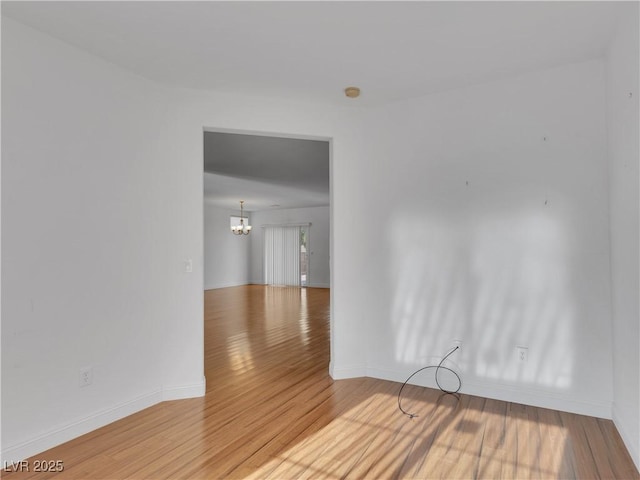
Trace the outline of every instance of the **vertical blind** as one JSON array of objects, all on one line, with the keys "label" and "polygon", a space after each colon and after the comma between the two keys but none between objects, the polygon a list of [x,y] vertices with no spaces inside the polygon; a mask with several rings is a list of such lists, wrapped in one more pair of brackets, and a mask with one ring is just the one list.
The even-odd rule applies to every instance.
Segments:
[{"label": "vertical blind", "polygon": [[301,278],[300,273],[300,226],[269,226],[264,228],[264,263],[265,283],[271,285],[278,285],[299,286]]}]

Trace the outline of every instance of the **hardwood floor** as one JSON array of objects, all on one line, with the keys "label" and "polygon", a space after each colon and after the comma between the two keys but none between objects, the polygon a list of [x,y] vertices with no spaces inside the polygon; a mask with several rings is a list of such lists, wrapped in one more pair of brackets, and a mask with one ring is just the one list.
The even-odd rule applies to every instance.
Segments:
[{"label": "hardwood floor", "polygon": [[411,420],[397,410],[398,383],[365,378],[335,381],[328,376],[329,348],[329,290],[249,286],[206,291],[205,296],[205,368],[208,388],[205,398],[162,403],[29,459],[63,460],[66,470],[56,474],[27,472],[3,474],[9,480],[28,478],[121,479],[193,479],[248,478],[256,479],[327,478],[387,479],[391,478],[582,479],[601,478],[634,479],[640,478],[611,421],[464,395],[452,396],[433,390],[409,386],[405,388],[403,406],[421,415]]}]

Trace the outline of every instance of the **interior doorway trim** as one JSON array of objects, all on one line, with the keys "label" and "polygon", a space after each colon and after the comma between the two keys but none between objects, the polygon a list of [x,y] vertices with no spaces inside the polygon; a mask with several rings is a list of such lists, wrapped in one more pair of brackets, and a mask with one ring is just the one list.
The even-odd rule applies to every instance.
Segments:
[{"label": "interior doorway trim", "polygon": [[[236,134],[247,135],[293,139],[319,141],[324,141],[329,142],[329,157],[330,171],[331,173],[332,158],[332,138],[324,136],[286,133],[251,130],[233,129],[217,127],[203,127],[203,132]],[[332,181],[331,174],[330,175],[330,191]]]}]

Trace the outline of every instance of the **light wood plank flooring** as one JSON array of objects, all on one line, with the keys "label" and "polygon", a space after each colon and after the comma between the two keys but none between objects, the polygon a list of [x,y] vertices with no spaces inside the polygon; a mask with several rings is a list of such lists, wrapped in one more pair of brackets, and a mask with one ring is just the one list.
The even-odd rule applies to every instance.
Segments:
[{"label": "light wood plank flooring", "polygon": [[383,479],[391,478],[582,479],[602,478],[635,479],[640,478],[611,421],[464,395],[454,396],[419,387],[408,387],[403,405],[421,416],[410,420],[397,410],[398,383],[364,378],[334,381],[328,376],[329,348],[329,290],[250,286],[207,291],[205,295],[205,363],[207,390],[205,398],[162,403],[32,458],[64,461],[65,471],[57,474],[12,473],[2,476],[10,480],[27,478],[112,479],[194,479],[249,478],[255,479],[326,478]]}]

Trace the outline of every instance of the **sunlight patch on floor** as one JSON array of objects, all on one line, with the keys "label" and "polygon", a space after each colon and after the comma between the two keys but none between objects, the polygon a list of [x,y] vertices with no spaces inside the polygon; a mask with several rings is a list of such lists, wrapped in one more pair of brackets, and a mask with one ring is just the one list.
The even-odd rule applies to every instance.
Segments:
[{"label": "sunlight patch on floor", "polygon": [[421,416],[410,420],[397,410],[396,395],[378,392],[365,402],[342,415],[320,430],[302,440],[294,447],[274,457],[246,477],[253,479],[324,478],[479,478],[557,478],[561,475],[566,433],[565,428],[522,418],[506,420],[504,415],[480,410],[468,405],[463,408],[457,404],[454,397],[440,398],[436,401],[413,400],[413,408],[421,412]]}]

